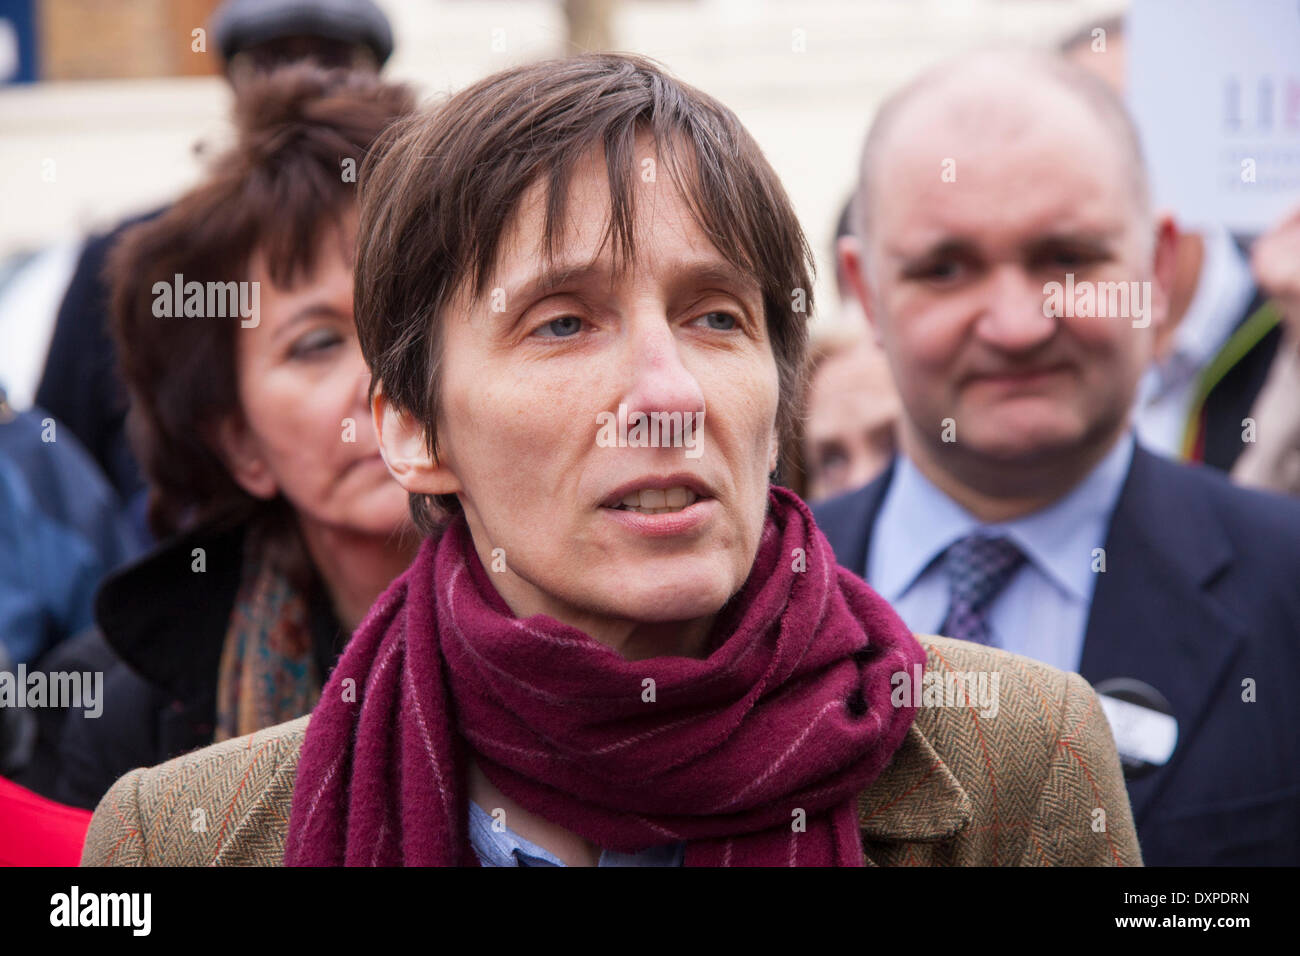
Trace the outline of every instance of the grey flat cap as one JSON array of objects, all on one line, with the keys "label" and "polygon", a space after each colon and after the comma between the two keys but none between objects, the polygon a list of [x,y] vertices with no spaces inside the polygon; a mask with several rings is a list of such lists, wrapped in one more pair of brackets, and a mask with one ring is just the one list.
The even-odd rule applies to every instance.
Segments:
[{"label": "grey flat cap", "polygon": [[223,59],[227,61],[243,50],[264,42],[294,36],[312,36],[368,47],[380,66],[391,54],[393,47],[392,31],[386,16],[372,0],[226,0],[213,15],[211,27]]}]

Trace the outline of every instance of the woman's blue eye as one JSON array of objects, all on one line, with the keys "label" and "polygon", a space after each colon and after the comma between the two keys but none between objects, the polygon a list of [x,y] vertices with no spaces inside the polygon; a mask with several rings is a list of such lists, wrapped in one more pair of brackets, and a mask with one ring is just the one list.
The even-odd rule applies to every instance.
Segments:
[{"label": "woman's blue eye", "polygon": [[721,331],[728,331],[736,328],[736,317],[730,314],[721,312],[712,312],[704,316],[710,328]]},{"label": "woman's blue eye", "polygon": [[575,316],[566,316],[547,323],[538,329],[538,333],[543,333],[544,337],[570,337],[582,330],[582,320]]}]

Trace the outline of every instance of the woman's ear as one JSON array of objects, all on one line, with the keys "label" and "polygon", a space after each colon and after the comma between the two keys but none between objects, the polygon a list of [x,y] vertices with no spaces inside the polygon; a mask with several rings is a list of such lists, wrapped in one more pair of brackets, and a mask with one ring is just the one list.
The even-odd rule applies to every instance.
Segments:
[{"label": "woman's ear", "polygon": [[256,438],[240,415],[234,414],[222,419],[215,431],[216,444],[221,457],[232,477],[243,490],[253,497],[268,500],[275,497],[279,490],[277,482],[261,453]]},{"label": "woman's ear", "polygon": [[391,474],[404,489],[411,493],[431,495],[455,494],[461,491],[461,485],[444,458],[439,461],[428,449],[423,425],[407,412],[398,409],[388,402],[381,386],[376,386],[371,403],[372,420],[379,442],[381,454]]}]

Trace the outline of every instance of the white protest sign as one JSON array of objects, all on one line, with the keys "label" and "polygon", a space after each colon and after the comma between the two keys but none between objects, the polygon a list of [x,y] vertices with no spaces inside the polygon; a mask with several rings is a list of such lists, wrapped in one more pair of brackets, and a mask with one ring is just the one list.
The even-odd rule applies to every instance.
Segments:
[{"label": "white protest sign", "polygon": [[1141,131],[1157,206],[1174,209],[1183,225],[1195,227],[1217,222],[1240,234],[1262,233],[1300,205],[1300,2],[1285,0],[1134,0],[1125,23],[1129,103]]}]

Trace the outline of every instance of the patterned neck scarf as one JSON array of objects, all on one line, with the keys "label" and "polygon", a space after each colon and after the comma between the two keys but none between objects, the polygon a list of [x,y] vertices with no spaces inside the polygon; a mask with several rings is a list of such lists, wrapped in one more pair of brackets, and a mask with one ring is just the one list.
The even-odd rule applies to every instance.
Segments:
[{"label": "patterned neck scarf", "polygon": [[250,533],[245,542],[241,581],[223,645],[219,669],[217,696],[216,742],[251,733],[309,713],[320,698],[322,679],[315,657],[307,601],[268,557],[258,534]]}]

